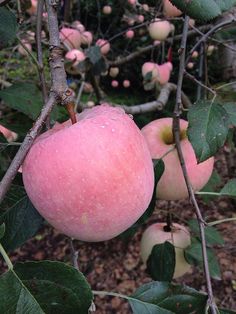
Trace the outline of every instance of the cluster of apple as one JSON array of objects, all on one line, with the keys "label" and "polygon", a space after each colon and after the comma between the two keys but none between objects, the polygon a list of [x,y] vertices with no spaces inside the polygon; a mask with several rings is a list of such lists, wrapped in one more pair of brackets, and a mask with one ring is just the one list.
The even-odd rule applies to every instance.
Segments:
[{"label": "cluster of apple", "polygon": [[[188,193],[183,175],[176,148],[174,146],[174,140],[172,130],[172,118],[163,118],[153,121],[148,124],[141,130],[147,142],[151,155],[152,159],[158,159],[162,158],[165,164],[165,170],[157,185],[156,190],[157,198],[165,200],[180,200],[188,197]],[[170,231],[166,231],[164,227],[166,223],[156,223],[147,228],[143,235],[141,242],[141,256],[145,264],[154,245],[169,241],[175,246],[176,262],[174,278],[181,276],[190,269],[190,264],[189,266],[184,257],[184,250],[190,243],[190,235],[187,229],[183,226],[176,224],[173,225]],[[184,157],[189,178],[195,192],[201,190],[208,181],[212,173],[214,164],[214,158],[212,157],[202,163],[198,163],[192,146],[187,137],[187,133],[188,122],[180,119],[180,130],[181,146]]]}]

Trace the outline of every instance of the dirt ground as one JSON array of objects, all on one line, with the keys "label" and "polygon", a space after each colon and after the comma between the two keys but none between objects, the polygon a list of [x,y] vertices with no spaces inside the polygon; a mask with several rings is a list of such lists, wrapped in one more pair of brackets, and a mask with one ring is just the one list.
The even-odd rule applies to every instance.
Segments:
[{"label": "dirt ground", "polygon": [[[140,241],[143,230],[152,223],[163,220],[164,211],[170,208],[177,218],[174,218],[175,222],[185,222],[194,217],[193,209],[188,200],[174,202],[158,201],[155,213],[148,221],[135,235],[130,241],[123,241],[117,238],[106,242],[96,243],[83,243],[75,240],[75,247],[79,253],[79,268],[85,275],[93,290],[101,290],[117,292],[128,295],[132,293],[141,285],[152,280],[146,272],[139,255]],[[219,224],[217,228],[221,233],[225,241],[224,247],[214,247],[219,260],[222,276],[222,280],[212,280],[214,293],[219,306],[236,310],[236,222]],[[70,262],[70,250],[69,239],[49,226],[46,226],[40,230],[37,236],[26,243],[11,255],[12,261],[43,260],[47,259]],[[225,198],[219,198],[206,205],[200,200],[199,202],[202,212],[208,221],[212,221],[232,217],[236,215],[235,204],[232,200]],[[125,300],[115,297],[99,297],[95,297],[96,311],[97,314],[126,314],[131,313],[131,309]],[[192,287],[205,291],[205,280],[202,271],[194,266],[192,272],[180,278],[177,282],[183,282]],[[225,156],[221,153],[216,161],[215,166],[225,180],[228,176],[225,160]],[[3,266],[2,261],[0,261],[0,268],[2,274]]]}]

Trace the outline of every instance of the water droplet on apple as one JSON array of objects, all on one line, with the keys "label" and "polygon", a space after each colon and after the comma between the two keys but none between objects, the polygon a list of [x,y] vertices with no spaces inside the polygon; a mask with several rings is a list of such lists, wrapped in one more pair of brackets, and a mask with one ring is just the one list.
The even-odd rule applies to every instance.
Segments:
[{"label": "water droplet on apple", "polygon": [[133,121],[133,115],[132,114],[128,114],[128,115]]}]

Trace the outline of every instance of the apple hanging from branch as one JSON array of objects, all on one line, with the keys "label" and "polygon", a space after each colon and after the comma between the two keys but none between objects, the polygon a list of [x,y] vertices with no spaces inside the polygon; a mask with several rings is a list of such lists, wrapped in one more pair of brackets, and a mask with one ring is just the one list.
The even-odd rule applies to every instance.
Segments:
[{"label": "apple hanging from branch", "polygon": [[183,275],[191,269],[191,267],[185,259],[184,254],[184,249],[191,244],[191,238],[189,232],[185,227],[181,225],[176,223],[172,224],[170,230],[168,230],[166,223],[155,223],[148,227],[145,231],[142,236],[141,243],[141,257],[144,263],[146,264],[153,247],[157,244],[163,243],[167,241],[174,245],[175,249],[175,257],[176,261],[174,274],[173,278],[177,278]]},{"label": "apple hanging from branch", "polygon": [[103,241],[113,238],[127,229],[142,215],[147,208],[152,197],[154,185],[154,177],[152,161],[146,142],[142,134],[131,118],[121,109],[111,107],[107,105],[101,105],[85,111],[78,116],[78,122],[72,125],[70,121],[58,125],[52,129],[39,136],[30,150],[23,164],[23,177],[24,185],[28,195],[35,207],[45,219],[60,231],[71,237],[85,241]]},{"label": "apple hanging from branch", "polygon": [[[180,200],[188,197],[188,193],[178,156],[177,151],[174,145],[174,140],[172,130],[172,118],[163,118],[153,121],[148,124],[141,130],[146,140],[151,153],[152,158],[155,159],[163,158],[165,165],[165,170],[157,185],[157,196],[159,199],[170,200]],[[188,122],[181,119],[180,122],[180,132],[181,146],[185,161],[188,174],[194,191],[200,191],[208,181],[213,171],[214,157],[212,157],[205,161],[198,164],[193,148],[187,137],[187,132]]]}]

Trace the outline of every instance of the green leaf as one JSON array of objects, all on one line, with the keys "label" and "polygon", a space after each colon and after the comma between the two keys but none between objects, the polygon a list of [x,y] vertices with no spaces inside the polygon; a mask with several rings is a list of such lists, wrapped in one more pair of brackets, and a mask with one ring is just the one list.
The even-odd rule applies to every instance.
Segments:
[{"label": "green leaf", "polygon": [[43,102],[41,93],[37,87],[36,85],[29,83],[16,83],[11,86],[5,89],[0,91],[0,96],[7,106],[18,111],[23,113],[35,121],[38,116],[42,107]]},{"label": "green leaf", "polygon": [[13,314],[19,314],[23,313],[32,314],[45,314],[41,307],[35,299],[27,289],[21,281],[11,269],[0,277],[0,293],[1,297],[0,308],[0,313]]},{"label": "green leaf", "polygon": [[16,16],[10,11],[4,7],[0,7],[0,49],[6,47],[14,41],[16,37],[17,27],[17,23]]},{"label": "green leaf", "polygon": [[171,312],[167,310],[163,309],[156,305],[145,302],[140,301],[137,299],[129,299],[129,303],[131,307],[134,314],[174,314],[174,312]]},{"label": "green leaf", "polygon": [[[128,300],[131,305],[136,305],[136,313],[140,314],[159,313],[166,313],[160,310],[166,310],[171,311],[169,313],[188,314],[196,312],[203,313],[206,305],[207,299],[206,295],[195,290],[189,287],[180,285],[173,284],[166,282],[151,282],[140,287],[137,290],[132,296],[132,301]],[[134,298],[145,303],[146,307],[139,305],[139,303],[135,304]],[[149,310],[148,305],[157,305],[159,308],[150,307]]]},{"label": "green leaf", "polygon": [[99,46],[95,45],[96,46],[91,46],[88,50],[87,48],[86,55],[94,66],[102,57],[101,51]]},{"label": "green leaf", "polygon": [[165,243],[155,245],[152,249],[151,253],[147,261],[147,270],[150,275],[152,279],[160,281],[168,281],[168,282],[172,281],[173,275],[174,275],[175,265],[175,250],[174,245],[167,241],[163,242]]},{"label": "green leaf", "polygon": [[226,11],[230,9],[236,4],[236,0],[215,0],[216,3],[220,8],[222,12]]},{"label": "green leaf", "polygon": [[[215,192],[218,186],[219,187],[221,183],[221,178],[217,172],[215,171],[214,170],[209,180],[202,190],[200,191],[203,192]],[[212,195],[201,195],[201,198],[207,203],[212,199],[213,199],[216,197]]]},{"label": "green leaf", "polygon": [[58,313],[62,314],[81,313],[87,313],[92,301],[93,296],[90,287],[82,273],[77,270],[73,267],[67,265],[61,262],[51,261],[43,261],[39,262],[18,263],[14,268],[15,271],[32,294],[46,313]]},{"label": "green leaf", "polygon": [[[224,240],[216,228],[209,226],[205,228],[205,231],[206,241],[208,245],[222,245],[224,244]],[[200,239],[200,234],[199,227],[198,223],[196,219],[193,219],[189,221],[188,222],[189,227],[194,234]]]},{"label": "green leaf", "polygon": [[190,16],[192,18],[202,21],[208,21],[220,15],[222,12],[220,8],[216,3],[214,0],[193,0],[189,1],[177,0],[171,0],[172,3],[179,9],[183,12]]},{"label": "green leaf", "polygon": [[125,239],[134,235],[136,231],[139,226],[143,225],[146,221],[152,214],[155,208],[156,200],[156,186],[161,177],[164,172],[165,167],[164,163],[162,159],[157,159],[153,160],[154,171],[154,175],[155,179],[154,188],[152,198],[149,205],[147,209],[141,217],[128,229],[118,236],[124,239]]},{"label": "green leaf", "polygon": [[222,189],[220,192],[221,195],[225,195],[231,197],[236,197],[236,179],[231,179],[231,181],[230,179]]},{"label": "green leaf", "polygon": [[0,225],[0,239],[2,239],[4,235],[5,231],[5,224],[4,223]]},{"label": "green leaf", "polygon": [[188,115],[188,119],[189,123],[187,133],[188,133],[188,137],[193,147],[199,163],[200,162],[204,161],[215,154],[218,150],[224,143],[226,139],[228,132],[229,123],[229,119],[227,111],[221,105],[216,103],[212,103],[208,101],[199,101],[193,106],[189,109]]},{"label": "green leaf", "polygon": [[223,106],[224,108],[227,112],[229,116],[230,123],[234,126],[236,126],[236,104],[234,103],[224,103]]},{"label": "green leaf", "polygon": [[1,242],[5,249],[9,251],[17,248],[23,244],[27,240],[33,236],[38,230],[41,225],[42,225],[43,219],[36,210],[32,204],[27,196],[23,198],[13,206],[0,217],[0,224],[5,223],[6,229],[4,236],[1,241]]},{"label": "green leaf", "polygon": [[[203,269],[203,265],[202,248],[201,243],[198,241],[194,241],[191,245],[184,250],[185,252],[185,257],[188,262],[188,263],[199,266]],[[207,247],[207,252],[209,267],[211,277],[215,279],[220,280],[221,278],[221,274],[219,265],[216,257],[212,249],[208,248]]]}]

